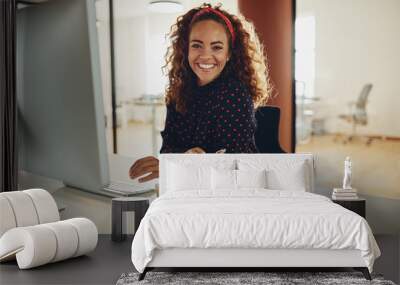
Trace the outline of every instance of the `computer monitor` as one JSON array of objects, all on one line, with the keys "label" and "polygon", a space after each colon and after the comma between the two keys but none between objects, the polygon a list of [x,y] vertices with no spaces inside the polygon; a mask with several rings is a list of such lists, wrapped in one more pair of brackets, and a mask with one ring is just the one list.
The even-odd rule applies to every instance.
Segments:
[{"label": "computer monitor", "polygon": [[20,139],[20,169],[36,174],[60,180],[67,185],[94,192],[101,192],[104,186],[110,182],[105,131],[105,117],[102,96],[99,52],[96,25],[95,0],[59,0],[41,3],[18,10],[17,19],[17,60],[18,124]]}]

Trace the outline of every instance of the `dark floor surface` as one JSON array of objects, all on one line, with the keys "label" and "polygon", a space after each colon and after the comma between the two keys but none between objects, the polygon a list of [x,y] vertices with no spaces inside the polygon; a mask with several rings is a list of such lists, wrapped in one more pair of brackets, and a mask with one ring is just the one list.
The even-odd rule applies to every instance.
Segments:
[{"label": "dark floor surface", "polygon": [[115,284],[123,272],[131,272],[135,270],[130,258],[131,244],[132,238],[120,243],[111,241],[110,235],[100,235],[96,249],[88,255],[62,261],[27,270],[19,270],[16,262],[9,262],[0,264],[0,285],[19,284]]},{"label": "dark floor surface", "polygon": [[[122,273],[135,271],[130,258],[130,250],[132,238],[128,238],[126,241],[119,243],[112,242],[109,235],[100,235],[98,245],[95,251],[86,256],[84,256],[51,264],[28,270],[19,270],[16,262],[8,262],[0,265],[0,285],[19,284],[115,284]],[[400,249],[399,250],[400,243],[399,236],[391,235],[377,235],[376,239],[382,252],[382,256],[376,261],[374,268],[374,273],[380,273],[384,275],[385,279],[391,280],[398,284],[400,267],[399,261]]]}]

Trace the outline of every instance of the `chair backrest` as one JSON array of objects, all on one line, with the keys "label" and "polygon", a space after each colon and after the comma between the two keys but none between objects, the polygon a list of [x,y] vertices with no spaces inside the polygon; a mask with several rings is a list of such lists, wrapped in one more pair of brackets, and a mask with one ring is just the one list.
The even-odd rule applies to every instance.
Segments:
[{"label": "chair backrest", "polygon": [[255,115],[257,123],[257,128],[255,134],[255,142],[258,149],[260,153],[286,153],[281,147],[279,141],[279,131],[280,113],[280,109],[277,107],[268,106],[264,106],[258,108]]},{"label": "chair backrest", "polygon": [[46,190],[40,189],[28,189],[30,190],[5,192],[0,193],[0,215],[1,219],[0,228],[0,237],[10,229],[17,227],[33,226],[34,225],[59,221],[60,219],[58,209],[56,203],[51,195]]},{"label": "chair backrest", "polygon": [[365,110],[367,101],[369,95],[373,85],[369,83],[364,85],[362,90],[357,100],[356,104],[356,108],[359,109]]}]

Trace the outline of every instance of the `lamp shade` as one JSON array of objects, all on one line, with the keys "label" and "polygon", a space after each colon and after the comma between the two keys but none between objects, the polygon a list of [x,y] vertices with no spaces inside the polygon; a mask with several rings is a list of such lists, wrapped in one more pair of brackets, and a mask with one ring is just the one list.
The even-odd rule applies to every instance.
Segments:
[{"label": "lamp shade", "polygon": [[183,11],[183,6],[180,2],[176,1],[160,0],[158,1],[151,1],[148,6],[148,8],[151,12],[160,13],[178,13]]}]

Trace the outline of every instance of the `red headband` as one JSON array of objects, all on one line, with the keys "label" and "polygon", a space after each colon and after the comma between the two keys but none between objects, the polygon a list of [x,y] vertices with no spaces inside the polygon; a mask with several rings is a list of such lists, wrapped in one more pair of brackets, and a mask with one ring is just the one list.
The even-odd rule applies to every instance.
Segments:
[{"label": "red headband", "polygon": [[221,18],[225,23],[231,35],[232,40],[232,44],[233,43],[235,39],[235,35],[233,27],[231,21],[221,12],[220,11],[210,7],[206,7],[202,8],[192,17],[191,24],[193,23],[195,19],[204,14],[209,13],[213,13]]}]

